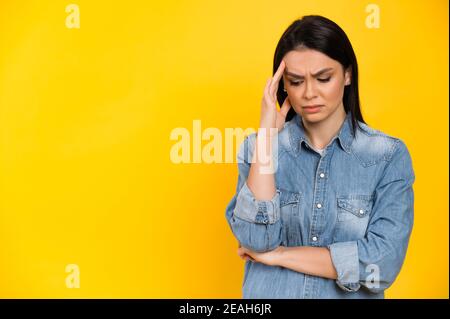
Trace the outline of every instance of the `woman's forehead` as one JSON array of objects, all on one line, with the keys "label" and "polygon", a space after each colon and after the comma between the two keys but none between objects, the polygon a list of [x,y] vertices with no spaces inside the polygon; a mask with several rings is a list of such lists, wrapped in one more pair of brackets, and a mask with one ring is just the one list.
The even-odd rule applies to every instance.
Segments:
[{"label": "woman's forehead", "polygon": [[309,73],[314,74],[324,69],[331,69],[336,70],[339,65],[339,62],[332,59],[323,53],[316,50],[308,49],[303,49],[301,50],[294,50],[287,53],[283,58],[286,64],[286,69],[285,75],[287,71],[288,72],[303,76]]}]

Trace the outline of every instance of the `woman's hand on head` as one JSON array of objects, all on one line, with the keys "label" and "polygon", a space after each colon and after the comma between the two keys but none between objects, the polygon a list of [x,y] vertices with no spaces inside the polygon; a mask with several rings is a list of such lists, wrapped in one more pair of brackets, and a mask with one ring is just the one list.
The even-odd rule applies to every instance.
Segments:
[{"label": "woman's hand on head", "polygon": [[285,100],[279,111],[277,109],[277,92],[280,80],[283,74],[285,67],[285,62],[282,60],[278,68],[273,77],[268,80],[264,89],[264,93],[262,101],[261,110],[260,128],[267,128],[265,129],[275,128],[279,131],[283,128],[286,118],[287,113],[291,107],[288,97],[287,96]]}]

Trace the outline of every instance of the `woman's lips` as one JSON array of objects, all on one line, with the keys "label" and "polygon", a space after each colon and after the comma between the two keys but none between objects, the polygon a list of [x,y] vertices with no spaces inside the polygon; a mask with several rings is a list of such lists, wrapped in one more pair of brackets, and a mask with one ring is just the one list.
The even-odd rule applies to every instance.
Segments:
[{"label": "woman's lips", "polygon": [[314,105],[310,106],[304,106],[303,108],[306,113],[316,113],[320,111],[320,108],[324,105]]}]

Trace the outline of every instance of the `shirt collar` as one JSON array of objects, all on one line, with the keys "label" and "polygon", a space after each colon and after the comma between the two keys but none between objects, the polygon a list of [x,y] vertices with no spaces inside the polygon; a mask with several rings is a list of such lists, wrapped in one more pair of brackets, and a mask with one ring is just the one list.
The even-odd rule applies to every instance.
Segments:
[{"label": "shirt collar", "polygon": [[[291,120],[292,123],[289,127],[289,136],[292,149],[297,156],[301,148],[301,142],[309,143],[306,135],[301,117],[298,113]],[[341,147],[345,152],[350,153],[350,148],[353,138],[351,127],[351,114],[352,113],[348,112],[342,125],[338,133],[335,138],[339,140],[339,143]]]}]

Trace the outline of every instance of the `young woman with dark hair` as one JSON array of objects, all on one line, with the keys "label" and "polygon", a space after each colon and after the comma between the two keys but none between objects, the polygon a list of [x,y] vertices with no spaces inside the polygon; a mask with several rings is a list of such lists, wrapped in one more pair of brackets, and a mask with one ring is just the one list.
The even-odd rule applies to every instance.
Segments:
[{"label": "young woman with dark hair", "polygon": [[[412,187],[415,177],[409,152],[403,141],[368,126],[362,118],[359,101],[357,60],[350,42],[345,33],[336,23],[322,16],[310,15],[293,22],[282,35],[275,52],[272,78],[267,81],[262,102],[259,132],[247,136],[237,153],[239,173],[236,192],[226,208],[227,221],[239,243],[238,254],[246,260],[243,287],[243,298],[384,298],[384,290],[392,284],[399,272],[404,260],[413,224],[414,195]],[[268,150],[271,167],[276,163],[276,169],[267,171],[261,153]],[[277,101],[281,108],[277,110]]]}]

